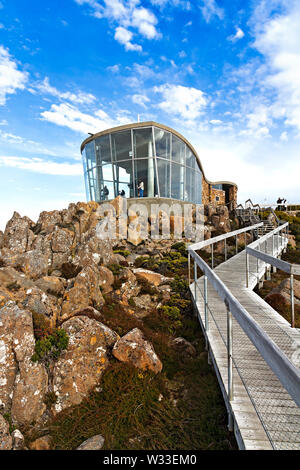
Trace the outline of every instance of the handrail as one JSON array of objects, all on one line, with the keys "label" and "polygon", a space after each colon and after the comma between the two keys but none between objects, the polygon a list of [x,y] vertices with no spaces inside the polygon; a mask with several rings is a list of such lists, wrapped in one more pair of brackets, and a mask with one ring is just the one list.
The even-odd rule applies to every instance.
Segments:
[{"label": "handrail", "polygon": [[196,244],[189,245],[189,248],[191,248],[194,250],[199,250],[205,247],[223,240],[236,236],[240,234],[248,231],[252,231],[263,225],[263,222],[250,226],[244,227],[240,229],[217,236],[210,239],[195,243]]},{"label": "handrail", "polygon": [[[278,233],[282,231],[286,237],[287,234],[288,222],[281,225],[276,229],[262,237],[259,240],[252,243],[251,246],[246,247],[246,283],[248,288],[249,282],[249,256],[252,256],[263,261],[265,263],[281,270],[289,274],[290,274],[290,287],[291,309],[291,326],[295,327],[294,295],[294,275],[300,274],[300,265],[291,263],[278,259],[274,256],[275,252],[275,243],[274,236]],[[272,255],[265,252],[260,251],[258,248],[264,243],[266,244],[267,240],[272,236]]]},{"label": "handrail", "polygon": [[[233,337],[232,326],[232,315],[266,362],[267,363],[298,406],[300,407],[300,371],[288,358],[258,324],[233,295],[218,276],[216,272],[194,251],[200,248],[198,243],[188,246],[189,267],[190,269],[190,256],[194,261],[194,270],[195,300],[197,306],[197,267],[199,267],[204,275],[204,328],[206,332],[209,330],[208,313],[207,283],[208,279],[220,298],[225,304],[227,312],[227,345],[228,367],[228,387],[227,391],[229,402],[233,399],[233,372],[232,341]],[[286,224],[284,224],[252,244],[256,245],[276,234],[286,229]],[[229,412],[229,429],[232,429],[232,416]],[[210,240],[212,244],[220,240],[216,237]],[[246,261],[253,248],[248,249],[248,255],[246,255]],[[249,230],[254,227],[248,227]]]}]

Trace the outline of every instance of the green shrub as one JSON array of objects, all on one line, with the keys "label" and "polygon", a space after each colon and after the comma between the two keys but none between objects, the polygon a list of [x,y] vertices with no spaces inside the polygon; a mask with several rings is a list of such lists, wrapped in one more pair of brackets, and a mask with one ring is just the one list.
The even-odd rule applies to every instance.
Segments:
[{"label": "green shrub", "polygon": [[51,361],[58,359],[62,351],[68,348],[69,338],[65,330],[61,329],[54,329],[51,334],[38,340],[35,345],[35,351],[31,359],[34,362],[41,362],[48,366]]},{"label": "green shrub", "polygon": [[116,263],[111,263],[113,264],[109,264],[107,267],[111,270],[114,275],[119,275],[121,272],[123,268],[118,264]]},{"label": "green shrub", "polygon": [[129,250],[115,250],[113,251],[115,254],[119,254],[125,257],[129,256],[131,254]]}]

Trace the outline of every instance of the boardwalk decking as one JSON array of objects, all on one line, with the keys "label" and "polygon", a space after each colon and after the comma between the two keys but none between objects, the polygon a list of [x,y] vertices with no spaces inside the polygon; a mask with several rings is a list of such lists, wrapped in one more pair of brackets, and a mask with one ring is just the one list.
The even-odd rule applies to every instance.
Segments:
[{"label": "boardwalk decking", "polygon": [[[195,283],[191,284],[190,288],[194,303],[197,308],[200,323],[208,341],[210,354],[221,388],[227,408],[232,412],[234,423],[234,430],[240,449],[287,449],[300,450],[300,409],[293,400],[236,321],[233,318],[233,357],[234,365],[233,372],[234,394],[233,400],[229,402],[227,396],[228,371],[227,366],[227,313],[225,305],[208,281],[209,330],[205,333],[204,324],[203,277],[198,279],[195,299]],[[290,360],[297,347],[300,349],[300,330],[292,329],[287,321],[252,290],[265,272],[265,264],[250,256],[249,271],[250,269],[249,288],[246,287],[245,250],[213,269],[240,303]],[[267,253],[272,254],[271,238],[264,247]],[[280,255],[280,249],[276,249],[274,256]]]}]

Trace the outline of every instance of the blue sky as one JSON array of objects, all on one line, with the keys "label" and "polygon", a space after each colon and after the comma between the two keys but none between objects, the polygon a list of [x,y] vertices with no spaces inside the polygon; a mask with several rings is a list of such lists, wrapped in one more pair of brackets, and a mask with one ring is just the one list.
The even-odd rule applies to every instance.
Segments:
[{"label": "blue sky", "polygon": [[238,183],[240,203],[250,197],[256,202],[274,203],[278,196],[284,196],[291,202],[300,202],[300,161],[299,154],[300,132],[300,2],[295,0],[68,0],[0,0],[0,230],[15,210],[36,220],[40,211],[64,208],[70,202],[86,199],[79,146],[87,134],[125,123],[137,121],[138,113],[141,120],[153,120],[171,126],[187,137],[199,153],[206,175],[210,180],[227,179]]}]

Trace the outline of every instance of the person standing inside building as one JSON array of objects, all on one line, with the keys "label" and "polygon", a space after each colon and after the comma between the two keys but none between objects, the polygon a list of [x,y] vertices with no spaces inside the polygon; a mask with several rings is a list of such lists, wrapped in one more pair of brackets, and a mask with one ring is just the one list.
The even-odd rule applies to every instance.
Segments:
[{"label": "person standing inside building", "polygon": [[144,185],[143,181],[141,181],[138,187],[138,197],[143,197],[144,195]]},{"label": "person standing inside building", "polygon": [[103,189],[104,199],[107,200],[108,200],[109,191],[106,185],[105,185]]}]

